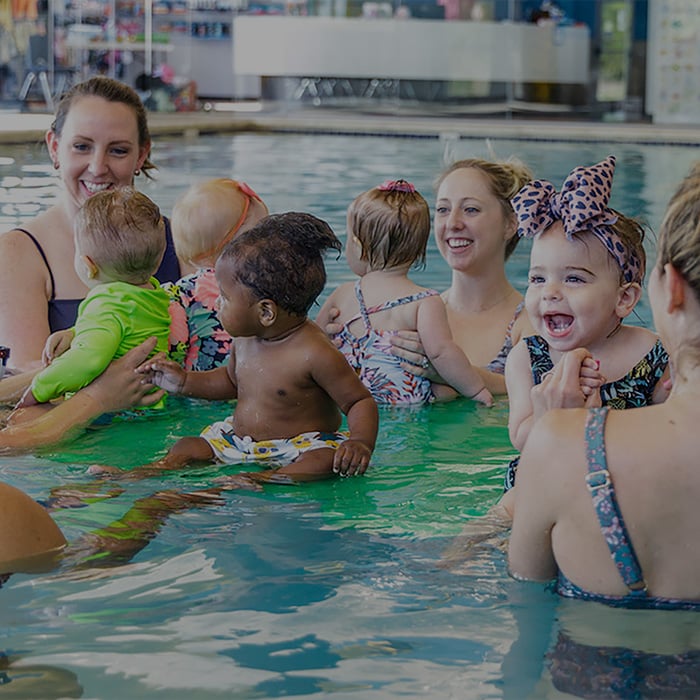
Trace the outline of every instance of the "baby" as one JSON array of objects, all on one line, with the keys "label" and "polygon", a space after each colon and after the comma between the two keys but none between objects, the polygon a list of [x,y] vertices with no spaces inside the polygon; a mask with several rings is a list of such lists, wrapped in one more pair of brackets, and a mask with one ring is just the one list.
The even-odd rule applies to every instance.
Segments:
[{"label": "baby", "polygon": [[[668,356],[657,335],[648,329],[624,324],[641,297],[645,269],[644,230],[637,222],[608,207],[615,162],[613,155],[606,160],[593,166],[576,168],[568,177],[559,193],[546,181],[535,181],[523,188],[513,201],[521,235],[533,237],[528,288],[525,296],[526,308],[537,334],[523,339],[510,353],[506,366],[506,380],[509,398],[509,429],[513,446],[521,450],[532,425],[548,408],[606,405],[619,410],[663,402],[669,393],[664,381],[669,377]],[[558,381],[563,372],[554,370],[568,353],[578,348],[586,349],[576,387],[564,386]],[[516,462],[512,462],[506,478],[506,490],[514,484]]]},{"label": "baby", "polygon": [[[269,470],[246,475],[254,481],[303,481],[326,478],[335,472],[345,476],[362,474],[367,469],[377,436],[378,416],[376,404],[363,384],[323,331],[306,316],[327,281],[322,254],[328,249],[340,250],[341,245],[326,222],[309,214],[292,212],[266,217],[252,229],[235,237],[224,249],[216,263],[215,272],[220,291],[218,314],[224,328],[233,338],[228,365],[204,372],[185,371],[176,363],[161,356],[146,364],[143,370],[153,383],[172,393],[215,400],[238,399],[234,415],[205,429],[198,437],[182,437],[160,461],[126,472],[126,478],[137,479],[198,462],[237,463],[255,461],[275,466]],[[114,467],[92,466],[89,473],[104,475],[121,473]],[[342,414],[346,414],[349,433],[340,432]],[[224,478],[239,484],[240,475]]]},{"label": "baby", "polygon": [[165,284],[163,288],[171,296],[170,313],[172,317],[169,356],[187,370],[209,370],[225,364],[230,350],[231,338],[219,321],[215,309],[218,290],[213,268],[219,253],[234,236],[250,228],[269,213],[267,207],[254,191],[244,183],[226,178],[219,178],[192,185],[178,200],[174,206],[172,226],[174,244],[179,259],[193,271],[174,283]]},{"label": "baby", "polygon": [[[425,404],[434,401],[440,390],[440,398],[454,398],[454,391],[402,369],[400,358],[392,354],[390,338],[400,330],[417,331],[428,358],[440,375],[459,393],[487,405],[492,405],[492,397],[479,373],[452,338],[444,302],[437,291],[419,286],[410,280],[408,273],[411,268],[424,262],[431,224],[428,204],[410,182],[400,180],[387,182],[356,197],[348,209],[346,254],[350,267],[360,277],[356,282],[343,284],[331,294],[319,313],[316,321],[324,328],[332,319],[343,327],[335,340],[346,358],[379,403],[394,405]],[[334,317],[331,309],[340,312]]]},{"label": "baby", "polygon": [[88,384],[105,370],[109,363],[152,336],[159,338],[155,350],[166,351],[169,332],[168,298],[153,275],[160,263],[166,247],[165,226],[159,208],[145,195],[129,186],[97,193],[86,200],[76,216],[74,233],[76,250],[75,269],[90,291],[80,306],[74,328],[52,334],[47,341],[43,355],[47,366],[34,377],[29,388],[18,404],[18,409],[45,403],[77,391]]}]

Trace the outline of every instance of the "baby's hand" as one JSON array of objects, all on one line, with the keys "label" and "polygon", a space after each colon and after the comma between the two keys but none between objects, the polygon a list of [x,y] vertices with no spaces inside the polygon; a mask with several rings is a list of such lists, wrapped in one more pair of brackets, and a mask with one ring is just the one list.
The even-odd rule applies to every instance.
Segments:
[{"label": "baby's hand", "polygon": [[581,391],[585,398],[585,406],[589,408],[602,406],[602,400],[600,394],[600,387],[606,382],[605,378],[599,371],[600,365],[600,361],[589,356],[584,359],[581,365],[579,372],[579,378]]},{"label": "baby's hand", "polygon": [[167,358],[162,352],[155,356],[137,368],[137,372],[143,374],[150,383],[172,394],[177,394],[182,392],[186,379],[186,371],[177,363]]},{"label": "baby's hand", "polygon": [[341,443],[334,454],[333,467],[333,472],[340,475],[341,477],[361,475],[365,473],[369,465],[370,459],[372,452],[366,444],[358,440],[350,438]]},{"label": "baby's hand", "polygon": [[484,386],[481,390],[471,397],[472,400],[482,403],[489,407],[493,406],[493,397],[489,390]]},{"label": "baby's hand", "polygon": [[49,336],[42,351],[42,364],[47,367],[55,358],[60,356],[70,348],[74,337],[74,330],[70,328],[64,330],[56,331]]}]

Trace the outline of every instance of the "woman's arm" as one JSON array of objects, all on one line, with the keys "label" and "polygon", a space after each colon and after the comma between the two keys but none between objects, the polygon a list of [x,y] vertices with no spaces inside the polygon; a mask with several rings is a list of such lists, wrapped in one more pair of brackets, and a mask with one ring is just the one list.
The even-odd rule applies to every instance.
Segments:
[{"label": "woman's arm", "polygon": [[152,393],[153,385],[143,379],[142,375],[136,373],[136,368],[144,362],[156,346],[156,338],[152,337],[114,362],[94,381],[69,399],[32,421],[9,426],[0,431],[0,449],[15,450],[29,449],[58,442],[69,438],[101,414],[126,409],[138,405],[154,405],[165,393],[159,390]]},{"label": "woman's arm", "polygon": [[[435,385],[447,385],[445,379],[440,376],[429,360],[418,333],[414,331],[401,330],[390,337],[392,348],[391,353],[403,360],[401,367],[405,370],[419,376],[427,378]],[[501,395],[506,394],[506,383],[503,375],[491,371],[482,367],[476,367],[486,387],[492,395]]]},{"label": "woman's arm", "polygon": [[0,236],[0,298],[4,300],[0,310],[0,344],[12,348],[8,366],[22,370],[34,369],[40,366],[44,344],[50,333],[48,321],[48,302],[49,294],[46,268],[40,256],[27,236],[17,231],[11,231]]},{"label": "woman's arm", "polygon": [[33,378],[41,369],[21,373],[4,377],[0,383],[0,405],[14,406],[23,395],[32,382]]}]

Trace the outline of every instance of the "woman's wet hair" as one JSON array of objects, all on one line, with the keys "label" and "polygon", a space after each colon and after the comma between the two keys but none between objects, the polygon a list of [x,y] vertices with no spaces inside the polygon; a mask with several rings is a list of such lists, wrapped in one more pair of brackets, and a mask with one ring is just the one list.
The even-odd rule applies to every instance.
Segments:
[{"label": "woman's wet hair", "polygon": [[137,124],[139,149],[148,146],[148,154],[141,168],[146,177],[151,178],[150,170],[157,169],[150,159],[150,149],[151,139],[148,126],[146,110],[139,96],[131,87],[117,80],[102,76],[96,76],[74,85],[60,97],[56,109],[55,117],[50,127],[56,136],[60,137],[68,114],[74,103],[84,97],[98,97],[110,102],[120,103],[125,105],[133,111]]},{"label": "woman's wet hair", "polygon": [[696,298],[700,303],[700,160],[693,167],[677,188],[671,198],[662,222],[657,243],[657,264],[663,273],[663,266],[669,263],[678,271],[693,290]]},{"label": "woman's wet hair", "polygon": [[236,236],[224,249],[218,261],[228,263],[227,271],[235,281],[245,285],[258,300],[270,299],[287,312],[301,316],[305,316],[324,288],[326,281],[324,254],[327,250],[335,250],[340,253],[342,245],[327,222],[307,213],[288,212],[265,217],[252,228]]}]

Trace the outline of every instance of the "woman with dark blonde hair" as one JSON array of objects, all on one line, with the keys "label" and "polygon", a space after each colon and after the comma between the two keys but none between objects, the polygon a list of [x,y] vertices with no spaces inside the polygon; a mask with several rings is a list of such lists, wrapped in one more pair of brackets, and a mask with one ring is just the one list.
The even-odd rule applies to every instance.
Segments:
[{"label": "woman with dark blonde hair", "polygon": [[[18,371],[40,367],[42,349],[50,333],[73,326],[79,305],[87,293],[87,288],[79,278],[73,266],[75,248],[73,226],[77,210],[93,194],[122,186],[132,186],[137,175],[149,176],[154,166],[150,160],[151,140],[148,128],[146,112],[137,94],[127,85],[107,77],[95,77],[74,86],[59,100],[54,121],[46,135],[49,156],[61,180],[61,192],[56,203],[27,223],[27,228],[15,228],[0,236],[0,297],[3,301],[0,317],[0,344],[11,348],[10,366]],[[166,253],[156,276],[160,282],[179,280],[180,271],[168,224]]]}]

